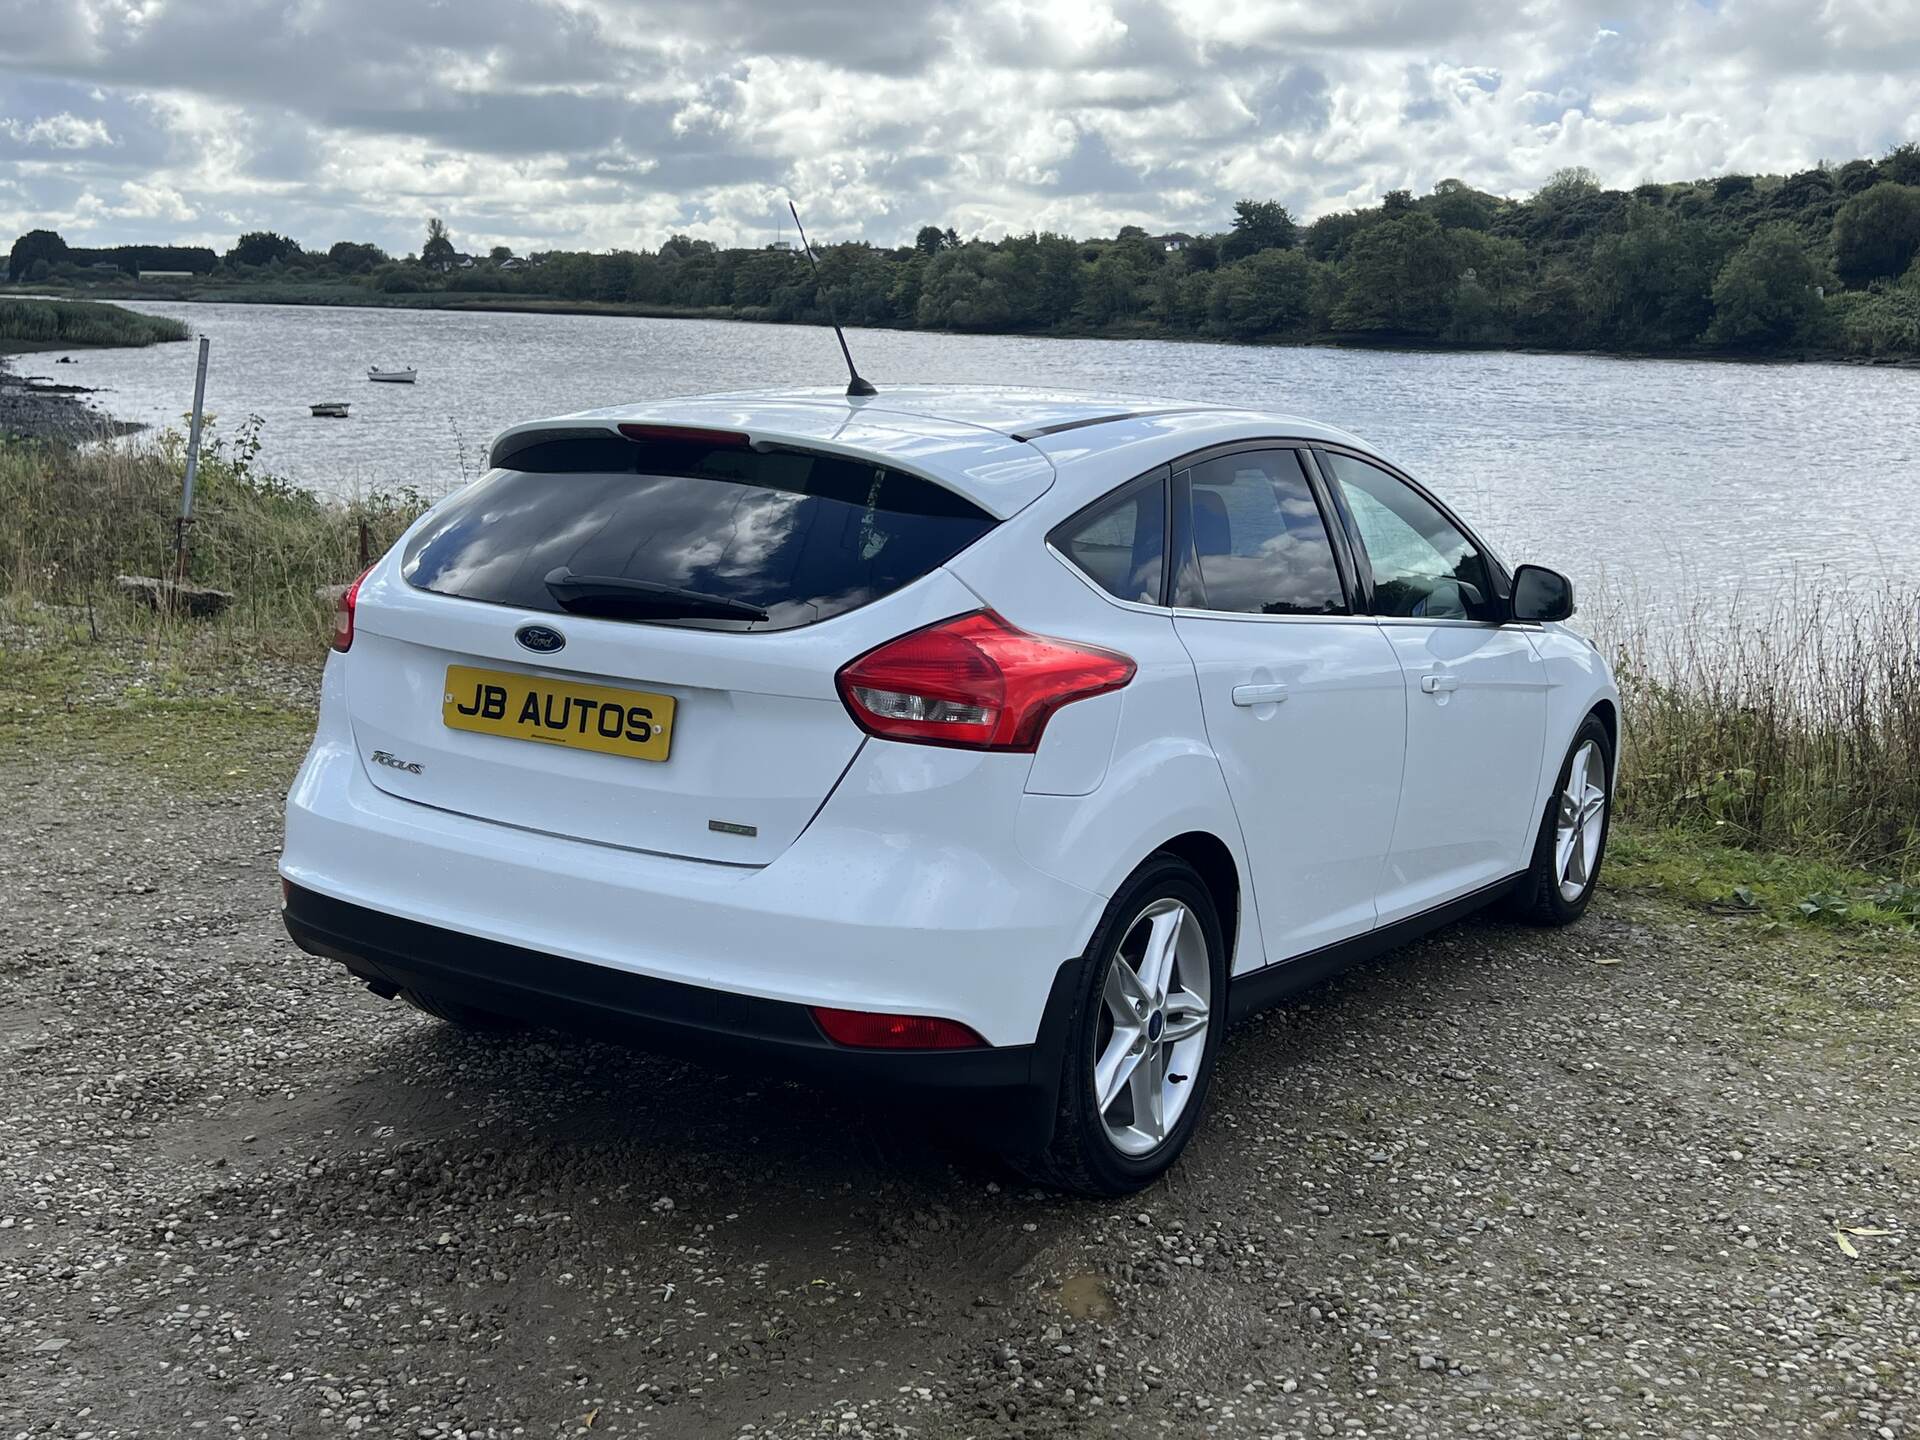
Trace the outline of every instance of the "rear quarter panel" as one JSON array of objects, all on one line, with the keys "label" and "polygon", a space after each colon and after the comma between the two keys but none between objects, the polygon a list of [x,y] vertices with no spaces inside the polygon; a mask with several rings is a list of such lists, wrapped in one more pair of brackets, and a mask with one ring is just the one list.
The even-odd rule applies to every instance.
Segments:
[{"label": "rear quarter panel", "polygon": [[1238,881],[1239,909],[1232,968],[1237,972],[1265,962],[1240,831],[1217,758],[1207,744],[1192,662],[1167,612],[1112,601],[1046,546],[1046,535],[1053,526],[1100,492],[1037,504],[949,563],[948,568],[989,607],[1024,630],[1121,652],[1139,667],[1124,691],[1062,709],[1049,724],[1019,808],[1015,839],[1022,857],[1037,869],[1108,898],[1150,854],[1179,835],[1198,831],[1218,838],[1232,857]]}]

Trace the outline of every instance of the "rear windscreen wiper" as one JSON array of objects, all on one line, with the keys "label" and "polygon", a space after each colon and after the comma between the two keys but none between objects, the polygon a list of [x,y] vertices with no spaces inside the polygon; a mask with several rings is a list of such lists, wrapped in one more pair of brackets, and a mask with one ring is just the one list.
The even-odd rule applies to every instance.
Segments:
[{"label": "rear windscreen wiper", "polygon": [[657,615],[693,618],[734,618],[766,622],[770,612],[744,601],[692,591],[660,583],[615,576],[576,575],[565,565],[546,574],[544,583],[562,605],[569,610],[584,609],[598,602],[614,601],[624,608],[638,608]]}]

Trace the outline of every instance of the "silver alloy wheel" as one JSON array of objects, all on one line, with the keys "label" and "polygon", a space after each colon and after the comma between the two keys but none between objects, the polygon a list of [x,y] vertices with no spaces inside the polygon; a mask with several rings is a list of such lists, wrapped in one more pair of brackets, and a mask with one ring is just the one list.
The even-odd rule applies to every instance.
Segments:
[{"label": "silver alloy wheel", "polygon": [[1589,739],[1576,750],[1559,803],[1556,836],[1556,872],[1562,897],[1570,903],[1578,902],[1590,884],[1599,856],[1604,829],[1607,800],[1605,761],[1597,744]]},{"label": "silver alloy wheel", "polygon": [[1124,1155],[1139,1157],[1157,1148],[1177,1124],[1188,1103],[1206,1047],[1211,1014],[1211,966],[1205,934],[1197,918],[1178,900],[1164,897],[1147,905],[1131,923],[1109,966],[1102,988],[1102,1010],[1096,1032],[1092,1092],[1109,1140]]}]

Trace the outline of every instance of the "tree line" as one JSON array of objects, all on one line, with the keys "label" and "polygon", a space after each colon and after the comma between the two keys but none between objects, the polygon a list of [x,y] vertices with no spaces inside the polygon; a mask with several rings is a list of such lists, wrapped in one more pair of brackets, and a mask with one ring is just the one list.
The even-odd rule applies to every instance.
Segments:
[{"label": "tree line", "polygon": [[885,249],[857,241],[818,247],[819,279],[791,247],[727,248],[675,234],[654,250],[464,255],[436,218],[418,255],[395,259],[373,246],[343,241],[320,253],[267,231],[242,237],[215,267],[215,282],[334,280],[389,294],[499,295],[611,304],[776,321],[821,321],[831,308],[847,324],[969,331],[1202,336],[1254,341],[1339,340],[1666,352],[1720,349],[1741,352],[1837,350],[1871,357],[1920,353],[1920,149],[1907,143],[1883,155],[1781,176],[1732,175],[1608,190],[1584,169],[1565,169],[1525,200],[1500,197],[1448,178],[1423,195],[1391,190],[1377,206],[1338,212],[1301,225],[1276,201],[1244,199],[1219,233],[1156,235],[1136,225],[1093,240],[1040,232],[982,241],[930,223],[911,245]]},{"label": "tree line", "polygon": [[37,283],[51,279],[106,274],[108,279],[155,270],[202,275],[214,273],[221,258],[207,246],[127,245],[101,248],[71,247],[54,231],[41,229],[27,232],[15,241],[8,260],[8,281],[15,283]]}]

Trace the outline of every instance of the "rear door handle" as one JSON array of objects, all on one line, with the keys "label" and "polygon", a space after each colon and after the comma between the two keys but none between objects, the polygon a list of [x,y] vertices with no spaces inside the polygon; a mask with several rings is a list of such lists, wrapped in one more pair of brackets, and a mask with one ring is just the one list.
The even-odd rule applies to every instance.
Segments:
[{"label": "rear door handle", "polygon": [[1251,707],[1263,704],[1283,703],[1287,697],[1287,686],[1282,683],[1265,683],[1261,684],[1244,684],[1235,686],[1232,691],[1233,704],[1240,707]]},{"label": "rear door handle", "polygon": [[1459,688],[1459,679],[1456,675],[1440,673],[1422,675],[1421,680],[1421,689],[1424,694],[1435,694],[1453,692]]}]

